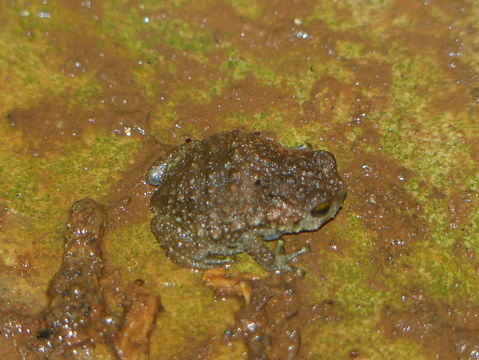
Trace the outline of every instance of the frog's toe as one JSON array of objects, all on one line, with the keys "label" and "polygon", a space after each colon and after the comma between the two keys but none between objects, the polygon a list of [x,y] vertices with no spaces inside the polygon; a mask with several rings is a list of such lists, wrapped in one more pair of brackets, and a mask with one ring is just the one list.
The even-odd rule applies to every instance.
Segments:
[{"label": "frog's toe", "polygon": [[282,240],[278,240],[275,249],[273,251],[273,255],[274,253],[275,257],[282,256],[283,251],[284,247],[284,242]]},{"label": "frog's toe", "polygon": [[310,252],[310,248],[309,246],[305,246],[299,250],[291,253],[282,255],[283,256],[287,259],[288,262],[292,260],[298,256],[306,253]]},{"label": "frog's toe", "polygon": [[293,266],[289,264],[290,258],[289,256],[285,255],[279,255],[275,257],[275,263],[274,267],[276,271],[286,271],[290,272],[296,270],[296,267]]},{"label": "frog's toe", "polygon": [[283,254],[284,242],[281,240],[279,240],[276,247],[273,252],[275,256],[275,261],[276,269],[282,271],[280,270],[287,271],[293,271],[297,273],[301,276],[304,276],[304,271],[300,269],[290,265],[288,263],[298,256],[302,254],[308,253],[311,249],[308,247],[304,247],[297,251],[287,254]]},{"label": "frog's toe", "polygon": [[273,252],[276,258],[277,257],[285,257],[286,261],[290,261],[296,257],[302,254],[308,253],[310,251],[310,247],[306,246],[295,252],[294,252],[287,254],[283,254],[284,247],[284,243],[282,240],[278,240],[277,244]]}]

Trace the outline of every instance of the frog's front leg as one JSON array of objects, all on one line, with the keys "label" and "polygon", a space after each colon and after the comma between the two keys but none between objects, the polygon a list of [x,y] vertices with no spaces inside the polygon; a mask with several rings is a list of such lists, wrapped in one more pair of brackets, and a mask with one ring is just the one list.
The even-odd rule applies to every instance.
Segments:
[{"label": "frog's front leg", "polygon": [[230,261],[223,259],[211,258],[208,250],[202,242],[195,241],[189,229],[184,224],[164,215],[156,215],[151,222],[151,228],[153,233],[161,246],[165,251],[169,259],[183,266],[204,269],[217,267]]},{"label": "frog's front leg", "polygon": [[287,254],[283,254],[283,241],[279,239],[277,245],[274,251],[271,251],[262,238],[257,236],[248,234],[243,239],[247,252],[264,268],[269,271],[299,271],[293,266],[289,265],[289,262],[300,255],[308,252],[309,248],[305,247],[295,252]]}]

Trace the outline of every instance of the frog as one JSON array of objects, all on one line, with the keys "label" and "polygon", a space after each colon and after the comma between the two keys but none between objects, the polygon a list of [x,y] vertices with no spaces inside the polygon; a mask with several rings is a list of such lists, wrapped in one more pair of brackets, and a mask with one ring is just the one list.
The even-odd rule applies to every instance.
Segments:
[{"label": "frog", "polygon": [[[287,148],[276,141],[259,133],[236,129],[215,134],[200,140],[189,139],[156,160],[147,172],[147,183],[158,187],[150,199],[150,207],[154,214],[151,223],[151,231],[170,259],[182,266],[200,269],[216,268],[231,262],[230,256],[246,251],[266,271],[276,272],[298,270],[289,263],[298,256],[311,250],[307,246],[294,252],[284,253],[282,235],[317,230],[335,216],[342,206],[346,193],[346,186],[338,173],[335,157],[330,152],[323,150],[312,150],[310,146]],[[278,239],[276,248],[272,249],[266,242]]]}]

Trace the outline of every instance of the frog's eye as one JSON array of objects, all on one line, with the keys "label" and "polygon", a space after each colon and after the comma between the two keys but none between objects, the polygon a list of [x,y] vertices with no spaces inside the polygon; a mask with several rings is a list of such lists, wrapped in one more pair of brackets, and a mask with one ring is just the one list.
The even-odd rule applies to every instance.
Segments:
[{"label": "frog's eye", "polygon": [[331,203],[329,201],[325,201],[315,206],[311,211],[311,215],[314,217],[322,217],[326,215],[329,212]]}]

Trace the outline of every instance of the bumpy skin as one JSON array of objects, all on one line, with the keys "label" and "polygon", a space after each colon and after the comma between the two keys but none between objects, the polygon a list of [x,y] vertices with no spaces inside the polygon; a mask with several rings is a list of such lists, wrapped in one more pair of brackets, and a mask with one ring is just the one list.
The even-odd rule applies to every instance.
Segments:
[{"label": "bumpy skin", "polygon": [[247,133],[236,130],[231,132],[220,133],[200,141],[190,141],[177,148],[155,163],[148,172],[148,182],[159,187],[150,200],[155,215],[151,223],[152,232],[172,260],[188,267],[209,268],[225,262],[219,255],[230,255],[246,251],[268,271],[293,269],[287,263],[305,249],[290,255],[282,255],[279,248],[273,252],[263,242],[279,238],[282,234],[315,230],[334,216],[341,207],[346,191],[345,185],[337,173],[335,159],[329,152],[292,149],[286,149],[274,141],[261,137],[259,133]]}]

